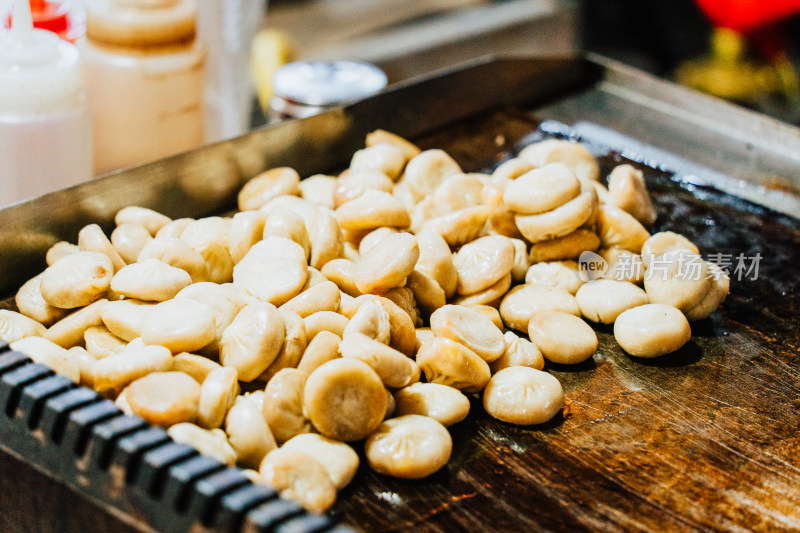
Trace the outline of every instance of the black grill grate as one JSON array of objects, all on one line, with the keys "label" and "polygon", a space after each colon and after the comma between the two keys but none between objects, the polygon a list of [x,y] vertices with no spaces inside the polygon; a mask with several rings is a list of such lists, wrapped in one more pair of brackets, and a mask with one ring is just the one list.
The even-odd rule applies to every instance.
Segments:
[{"label": "black grill grate", "polygon": [[190,447],[173,442],[163,429],[151,426],[139,418],[125,415],[111,401],[54,373],[46,367],[32,362],[26,355],[10,350],[7,344],[0,340],[0,436],[0,446],[22,457],[27,463],[77,490],[103,507],[116,509],[143,520],[150,528],[166,532],[196,529],[231,532],[243,530],[298,532],[351,531],[335,524],[328,516],[309,515],[295,503],[280,499],[274,490],[251,483],[238,469],[225,466],[211,458],[200,455]]}]

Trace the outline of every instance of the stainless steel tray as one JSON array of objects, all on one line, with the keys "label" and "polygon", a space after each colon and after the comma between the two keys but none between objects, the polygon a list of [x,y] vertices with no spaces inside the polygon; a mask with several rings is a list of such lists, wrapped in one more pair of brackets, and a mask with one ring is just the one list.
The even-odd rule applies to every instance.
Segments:
[{"label": "stainless steel tray", "polygon": [[[686,188],[723,190],[767,208],[757,213],[799,213],[800,133],[798,129],[652,78],[598,57],[556,59],[488,58],[393,88],[373,98],[311,118],[268,127],[234,139],[129,170],[0,210],[0,297],[10,297],[22,283],[44,267],[44,252],[57,240],[75,241],[80,227],[93,221],[110,230],[115,212],[127,205],[145,205],[173,217],[202,216],[235,208],[235,195],[243,182],[266,168],[283,165],[295,167],[302,176],[343,168],[367,132],[380,127],[410,138],[450,134],[448,128],[493,110],[509,108],[550,121],[542,125],[554,133],[567,133],[649,166],[677,172]],[[43,369],[7,353],[0,357],[0,394],[5,413],[0,415],[0,447],[96,502],[140,519],[158,529],[184,529],[198,523],[194,515],[171,523],[168,514],[156,508],[161,500],[139,482],[139,462],[144,452],[158,464],[158,452],[187,453],[164,440],[160,431],[141,427],[123,435],[142,435],[144,449],[125,441],[118,470],[103,470],[93,485],[80,474],[96,437],[116,415],[100,398],[85,399],[83,389],[64,389]],[[425,485],[408,487],[378,480],[372,476],[359,488],[349,489],[339,513],[351,524],[368,529],[428,526],[432,529],[475,529],[488,524],[535,524],[544,529],[559,529],[553,524],[510,512],[511,522],[498,517],[498,508],[476,504],[472,521],[468,503],[458,503],[469,494],[440,492],[447,480],[436,479],[429,490]],[[209,481],[204,473],[186,478],[189,486],[202,492],[193,508],[202,514],[211,500],[216,506],[201,527],[214,528],[220,501],[242,487],[235,471],[225,471],[221,478]],[[520,453],[542,444],[528,435],[501,425],[480,433],[482,439],[491,439]],[[32,395],[43,386],[56,400],[65,394],[64,406],[28,399],[33,411],[19,411],[21,399]],[[411,502],[422,507],[421,500],[403,499],[402,493],[428,495],[442,504],[429,514],[414,512]],[[714,355],[728,348],[715,325],[704,348]],[[253,502],[235,512],[225,527],[248,525]],[[605,359],[643,380],[647,369],[631,369],[616,353]],[[582,375],[561,370],[559,376],[571,391],[581,383]],[[387,524],[358,520],[360,507],[371,518],[383,516]],[[570,502],[564,504],[564,516],[576,517]],[[84,421],[84,406],[99,410]],[[63,433],[66,424],[68,445],[53,436]],[[780,227],[794,227],[776,214]],[[700,528],[706,522],[688,522],[683,525]],[[628,522],[618,522],[619,529],[635,528]],[[551,438],[560,428],[550,427],[546,435]],[[795,380],[784,391],[798,391]],[[558,516],[558,507],[543,514]],[[324,528],[332,526],[327,522],[310,526]],[[613,353],[604,340],[603,353]],[[452,516],[449,528],[441,517]],[[137,468],[125,466],[132,459]]]}]

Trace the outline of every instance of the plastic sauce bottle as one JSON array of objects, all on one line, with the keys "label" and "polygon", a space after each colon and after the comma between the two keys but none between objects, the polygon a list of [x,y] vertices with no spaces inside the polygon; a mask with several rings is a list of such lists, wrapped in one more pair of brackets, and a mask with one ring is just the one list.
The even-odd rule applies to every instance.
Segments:
[{"label": "plastic sauce bottle", "polygon": [[204,50],[195,38],[196,6],[193,0],[94,0],[87,5],[86,38],[79,42],[93,121],[95,146],[95,172],[101,173],[157,159],[202,145],[204,141]]},{"label": "plastic sauce bottle", "polygon": [[33,29],[30,10],[27,0],[16,0],[10,30],[0,30],[0,204],[11,203],[86,181],[93,176],[92,165],[91,123],[82,85],[78,50],[75,46],[58,38],[56,34],[43,30]]}]

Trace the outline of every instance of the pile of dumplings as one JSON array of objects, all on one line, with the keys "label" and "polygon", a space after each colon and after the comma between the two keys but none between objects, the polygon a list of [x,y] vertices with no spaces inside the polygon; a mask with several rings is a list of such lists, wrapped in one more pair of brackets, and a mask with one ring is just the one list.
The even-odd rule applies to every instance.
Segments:
[{"label": "pile of dumplings", "polygon": [[[291,168],[273,168],[247,182],[238,196],[239,211],[232,216],[174,220],[141,206],[120,209],[109,237],[94,223],[81,229],[76,244],[58,242],[47,252],[47,269],[23,285],[16,296],[17,311],[0,310],[0,337],[20,352],[115,401],[121,410],[167,429],[169,436],[229,465],[239,465],[254,482],[265,483],[315,513],[329,509],[360,466],[354,446],[363,447],[370,467],[381,474],[410,479],[427,477],[447,464],[453,448],[449,427],[469,415],[469,395],[481,395],[488,414],[518,426],[542,424],[562,412],[565,397],[558,379],[543,370],[545,363],[578,364],[594,356],[599,341],[589,322],[611,324],[620,347],[634,357],[657,357],[677,350],[692,336],[689,322],[707,317],[726,298],[730,280],[720,268],[703,260],[695,244],[674,232],[648,233],[656,215],[640,171],[626,164],[613,169],[604,187],[597,162],[581,144],[549,139],[529,146],[490,174],[465,173],[444,150],[422,150],[399,136],[377,129],[340,176],[316,175],[303,179]],[[588,251],[605,261],[605,275],[588,281],[577,260]]]}]

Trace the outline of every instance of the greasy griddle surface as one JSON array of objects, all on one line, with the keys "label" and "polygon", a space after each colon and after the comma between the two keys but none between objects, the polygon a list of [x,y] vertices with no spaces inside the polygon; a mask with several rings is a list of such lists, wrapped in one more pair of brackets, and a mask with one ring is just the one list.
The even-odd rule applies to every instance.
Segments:
[{"label": "greasy griddle surface", "polygon": [[[362,465],[356,478],[341,494],[335,509],[345,522],[369,531],[432,530],[450,531],[623,530],[737,530],[786,530],[800,527],[800,390],[797,271],[800,260],[800,222],[712,189],[687,185],[683,177],[633,162],[643,171],[660,216],[651,231],[672,230],[686,235],[698,245],[705,258],[710,253],[762,255],[758,280],[732,281],[729,299],[707,320],[693,324],[693,340],[677,353],[654,360],[638,360],[625,355],[614,341],[610,326],[597,328],[601,346],[592,361],[575,367],[547,365],[565,387],[566,414],[542,427],[520,428],[489,418],[476,398],[468,419],[450,428],[454,442],[453,457],[445,469],[423,481],[402,481],[378,475]],[[518,112],[503,112],[469,121],[417,140],[423,148],[444,148],[468,171],[488,171],[513,155],[537,128],[537,122]],[[604,177],[616,165],[628,161],[595,145]]]},{"label": "greasy griddle surface", "polygon": [[[452,460],[442,471],[422,481],[404,481],[378,475],[368,468],[362,454],[362,466],[350,486],[341,492],[333,513],[349,524],[368,531],[534,531],[545,529],[564,531],[600,530],[786,530],[800,527],[800,389],[797,276],[800,259],[800,222],[712,189],[687,185],[682,177],[637,163],[632,163],[643,170],[660,216],[651,231],[672,230],[689,236],[704,253],[763,255],[758,280],[732,281],[730,297],[708,320],[693,325],[693,340],[678,353],[655,360],[636,360],[622,353],[608,327],[597,328],[601,346],[591,362],[574,367],[547,365],[564,386],[567,402],[565,415],[541,427],[519,428],[491,419],[475,398],[468,419],[450,428],[454,443]],[[516,153],[537,131],[538,122],[519,112],[499,112],[450,127],[415,141],[425,148],[443,148],[468,171],[489,171]],[[616,165],[628,161],[595,145],[590,147],[599,157],[604,177]],[[13,299],[6,299],[0,307],[14,308]]]}]

